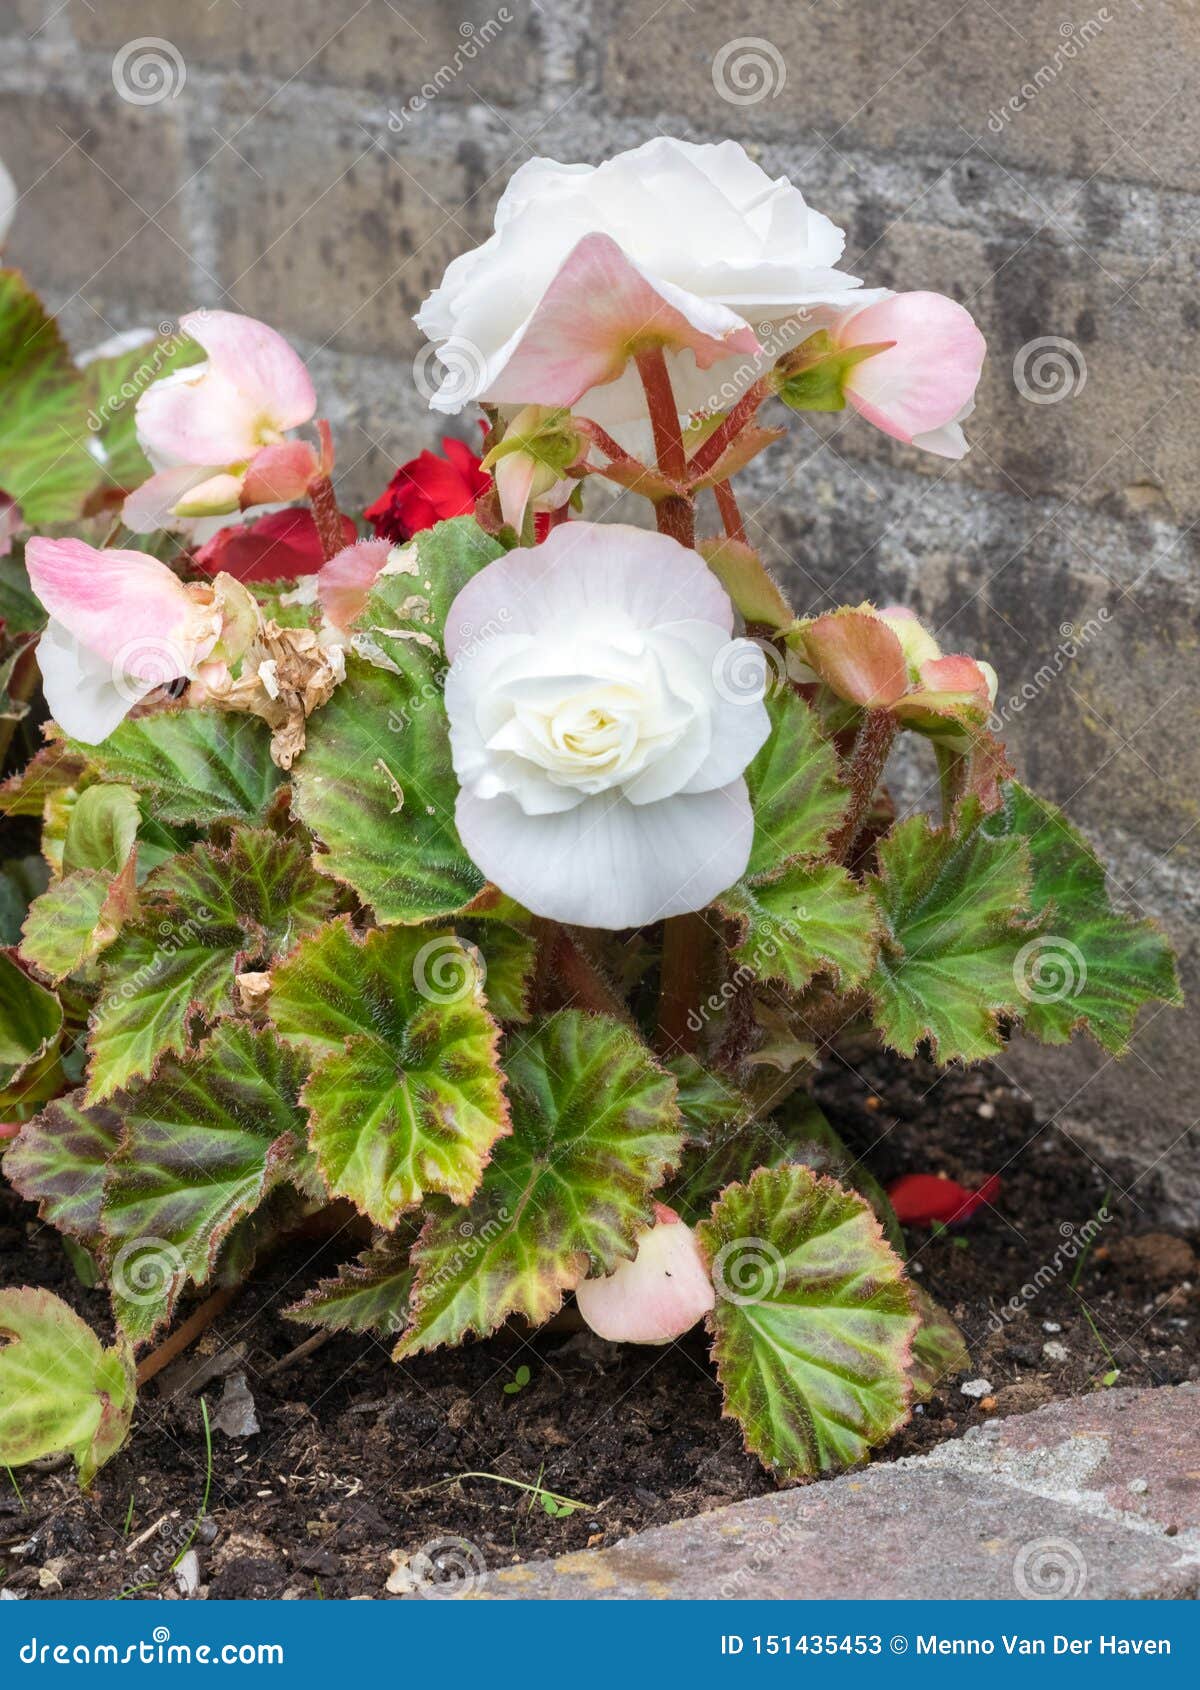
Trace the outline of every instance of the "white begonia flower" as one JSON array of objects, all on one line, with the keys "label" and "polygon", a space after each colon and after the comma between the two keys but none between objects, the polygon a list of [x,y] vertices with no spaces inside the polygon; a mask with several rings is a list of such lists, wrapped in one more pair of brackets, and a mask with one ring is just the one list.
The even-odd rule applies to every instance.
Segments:
[{"label": "white begonia flower", "polygon": [[749,859],[754,823],[743,772],[769,733],[764,653],[752,641],[734,638],[731,600],[699,555],[668,537],[618,525],[573,522],[554,530],[540,546],[515,549],[482,569],[455,598],[446,624],[446,652],[451,661],[445,691],[454,767],[461,785],[455,816],[464,847],[489,880],[537,914],[583,926],[618,929],[700,909],[737,880]]},{"label": "white begonia flower", "polygon": [[790,346],[887,293],[859,291],[859,280],[837,269],[845,234],[806,202],[786,178],[771,179],[735,141],[701,145],[660,137],[594,167],[535,158],[515,172],[497,206],[494,234],[483,244],[453,261],[415,319],[434,346],[447,373],[429,402],[437,410],[456,413],[471,401],[564,406],[611,428],[643,419],[646,401],[630,353],[643,347],[664,346],[680,411],[723,410]]}]

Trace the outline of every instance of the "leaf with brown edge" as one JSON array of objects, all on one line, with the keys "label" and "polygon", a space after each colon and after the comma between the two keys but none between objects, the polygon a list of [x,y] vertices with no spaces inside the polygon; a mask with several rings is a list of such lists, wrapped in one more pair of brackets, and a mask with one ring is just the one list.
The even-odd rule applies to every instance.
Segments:
[{"label": "leaf with brown edge", "polygon": [[403,1220],[396,1232],[380,1236],[355,1262],[343,1264],[334,1278],[322,1280],[298,1302],[283,1311],[285,1318],[331,1331],[376,1334],[395,1337],[407,1326],[414,1273],[409,1254],[419,1230],[414,1221]]},{"label": "leaf with brown edge", "polygon": [[910,682],[904,651],[897,636],[883,620],[868,609],[843,608],[798,625],[788,636],[788,642],[838,697],[864,709],[884,709],[896,703],[908,689]]},{"label": "leaf with brown edge", "polygon": [[305,1072],[304,1059],[268,1031],[226,1021],[192,1057],[163,1061],[154,1079],[122,1095],[115,1107],[124,1122],[121,1143],[106,1180],[101,1215],[106,1264],[118,1324],[134,1340],[147,1340],[169,1319],[181,1290],[189,1281],[201,1286],[210,1278],[223,1244],[237,1223],[257,1209],[272,1190],[303,1167],[304,1112],[297,1099]]},{"label": "leaf with brown edge", "polygon": [[98,1101],[138,1079],[150,1076],[166,1053],[183,1054],[192,1042],[193,1022],[210,1023],[235,1010],[235,978],[243,969],[266,968],[329,914],[337,900],[336,887],[313,870],[304,844],[263,829],[236,829],[228,850],[206,843],[170,858],[147,878],[141,890],[141,919],[127,927],[107,954],[101,993],[93,1015],[90,1033],[89,1101]]},{"label": "leaf with brown edge", "polygon": [[105,1107],[85,1108],[82,1089],[51,1102],[40,1115],[26,1123],[5,1157],[2,1171],[24,1200],[39,1203],[39,1218],[85,1243],[94,1243],[100,1235],[101,1198],[108,1165],[120,1141],[121,1116]]},{"label": "leaf with brown edge", "polygon": [[551,1316],[586,1273],[607,1273],[635,1253],[635,1237],[652,1221],[654,1192],[681,1155],[683,1136],[674,1082],[635,1035],[614,1019],[564,1010],[510,1041],[506,1061],[514,1132],[498,1144],[476,1196],[466,1209],[435,1200],[412,1257],[418,1274],[412,1298],[413,1322],[396,1347],[397,1358],[458,1341],[472,1331],[484,1336],[515,1313],[538,1325]]},{"label": "leaf with brown edge", "polygon": [[0,815],[41,817],[48,797],[72,788],[83,774],[85,766],[83,758],[60,741],[54,740],[41,747],[23,769],[0,784]]},{"label": "leaf with brown edge", "polygon": [[128,1435],[135,1399],[134,1371],[127,1342],[105,1349],[93,1331],[63,1301],[46,1290],[26,1287],[0,1289],[0,1465],[16,1467],[65,1451],[75,1459],[81,1487],[87,1490],[97,1470],[116,1454]]},{"label": "leaf with brown edge", "polygon": [[727,1187],[696,1232],[711,1268],[717,1301],[708,1319],[718,1376],[725,1392],[727,1414],[742,1425],[747,1449],[781,1476],[811,1477],[858,1463],[905,1422],[909,1414],[911,1346],[918,1324],[900,1260],[884,1239],[878,1220],[862,1197],[802,1166],[757,1170],[746,1184]]},{"label": "leaf with brown edge", "polygon": [[310,1142],[330,1192],[347,1197],[380,1227],[393,1228],[402,1214],[436,1191],[464,1204],[474,1194],[496,1142],[511,1130],[497,1053],[500,1032],[483,999],[475,954],[453,935],[375,928],[360,941],[345,919],[327,924],[299,945],[274,972],[268,1009],[281,1036],[312,1055],[315,1064],[302,1096],[310,1117]]},{"label": "leaf with brown edge", "polygon": [[760,980],[780,982],[800,993],[818,973],[829,972],[843,990],[859,985],[871,970],[878,944],[877,919],[870,894],[839,864],[792,863],[774,880],[737,884],[717,900],[718,906],[738,923],[739,935],[733,951],[733,960]]}]

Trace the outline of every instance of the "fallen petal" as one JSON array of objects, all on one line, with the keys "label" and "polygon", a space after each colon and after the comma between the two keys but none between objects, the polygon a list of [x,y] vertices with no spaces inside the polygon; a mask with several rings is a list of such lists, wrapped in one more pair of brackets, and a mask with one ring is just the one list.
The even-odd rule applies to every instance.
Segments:
[{"label": "fallen petal", "polygon": [[608,1341],[663,1345],[682,1335],[715,1306],[714,1288],[694,1233],[674,1212],[658,1203],[655,1224],[640,1235],[635,1259],[623,1262],[611,1276],[583,1281],[576,1289],[576,1302],[587,1325]]}]

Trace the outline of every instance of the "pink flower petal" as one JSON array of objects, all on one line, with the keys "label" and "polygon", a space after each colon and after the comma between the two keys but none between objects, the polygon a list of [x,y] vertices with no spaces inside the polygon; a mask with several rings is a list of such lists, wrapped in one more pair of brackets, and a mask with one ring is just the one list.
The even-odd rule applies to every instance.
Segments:
[{"label": "pink flower petal", "polygon": [[[157,683],[172,677],[159,672],[163,654],[178,651],[182,660],[175,674],[185,674],[195,660],[196,605],[186,589],[166,565],[141,553],[116,549],[98,550],[79,540],[33,537],[25,547],[31,587],[51,617],[88,650],[134,676],[151,670]],[[152,651],[161,655],[151,663]]]},{"label": "pink flower petal", "polygon": [[288,441],[260,449],[250,461],[242,484],[241,505],[244,510],[256,505],[289,503],[305,496],[309,485],[319,475],[320,467],[316,452],[306,441]]},{"label": "pink flower petal", "polygon": [[804,651],[814,671],[843,699],[866,708],[886,708],[902,697],[909,684],[904,652],[895,632],[880,618],[869,611],[852,610],[828,614],[813,621],[803,631]]},{"label": "pink flower petal", "polygon": [[349,545],[322,566],[317,577],[317,592],[323,610],[329,622],[339,629],[348,629],[365,605],[369,593],[392,548],[389,540],[371,540]]},{"label": "pink flower petal", "polygon": [[622,1262],[611,1276],[584,1280],[576,1289],[576,1301],[583,1318],[594,1332],[608,1341],[663,1345],[684,1334],[715,1306],[714,1288],[694,1233],[675,1212],[657,1203],[655,1224],[640,1234],[635,1259]]},{"label": "pink flower petal", "polygon": [[955,301],[933,292],[918,291],[894,295],[852,315],[839,326],[836,338],[841,348],[893,342],[888,349],[864,359],[846,375],[846,395],[862,415],[885,433],[906,442],[935,431],[958,418],[974,396],[987,346],[969,312]]},{"label": "pink flower petal", "polygon": [[213,467],[184,465],[159,471],[126,497],[122,513],[123,522],[134,533],[144,534],[179,526],[182,519],[174,517],[174,508],[187,493],[217,473]]},{"label": "pink flower petal", "polygon": [[648,280],[611,236],[593,232],[577,242],[530,317],[478,382],[478,392],[464,392],[461,380],[454,383],[454,397],[436,408],[458,410],[467,399],[478,397],[501,403],[539,403],[571,407],[590,388],[616,379],[624,369],[635,342],[691,350],[701,370],[735,353],[754,356],[762,350],[753,329],[726,306],[702,299],[674,285]]},{"label": "pink flower petal", "polygon": [[209,353],[208,362],[173,373],[153,384],[139,399],[136,409],[138,434],[145,448],[169,463],[227,465],[242,462],[287,431],[310,420],[316,409],[315,391],[303,362],[281,336],[261,322],[232,312],[204,310],[183,317],[179,326]]}]

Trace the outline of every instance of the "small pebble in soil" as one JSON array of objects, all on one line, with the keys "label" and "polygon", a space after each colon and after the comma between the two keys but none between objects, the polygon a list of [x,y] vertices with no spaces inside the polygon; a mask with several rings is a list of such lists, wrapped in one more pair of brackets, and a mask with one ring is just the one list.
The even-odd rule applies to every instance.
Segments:
[{"label": "small pebble in soil", "polygon": [[1149,1489],[1149,1482],[1144,1478],[1136,1478],[1128,1482],[1128,1488],[1131,1493],[1138,1494],[1145,1494]]},{"label": "small pebble in soil", "polygon": [[1051,1340],[1043,1345],[1042,1353],[1047,1360],[1059,1363],[1065,1363],[1069,1358],[1069,1353],[1065,1345],[1055,1340]]},{"label": "small pebble in soil", "polygon": [[1043,1329],[1046,1333],[1056,1334],[1062,1331],[1062,1327],[1060,1323],[1047,1320],[1042,1323]]},{"label": "small pebble in soil", "polygon": [[991,1382],[982,1378],[977,1378],[963,1383],[961,1387],[962,1394],[974,1399],[981,1399],[991,1394],[993,1389]]},{"label": "small pebble in soil", "polygon": [[979,1104],[977,1111],[977,1115],[984,1120],[990,1120],[994,1118],[996,1112],[995,1107],[992,1103],[986,1101]]}]

